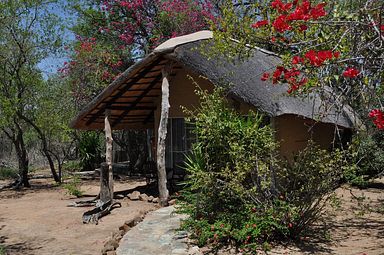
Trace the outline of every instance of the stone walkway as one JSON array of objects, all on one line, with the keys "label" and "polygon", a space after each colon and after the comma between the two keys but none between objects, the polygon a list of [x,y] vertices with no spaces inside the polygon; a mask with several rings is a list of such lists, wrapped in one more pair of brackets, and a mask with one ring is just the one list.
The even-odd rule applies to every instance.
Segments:
[{"label": "stone walkway", "polygon": [[144,220],[134,227],[124,235],[123,239],[120,241],[120,245],[116,251],[116,255],[183,255],[188,254],[188,251],[186,241],[186,233],[181,231],[176,231],[180,226],[180,220],[184,218],[185,216],[174,213],[175,209],[172,205],[149,213],[144,219]]}]

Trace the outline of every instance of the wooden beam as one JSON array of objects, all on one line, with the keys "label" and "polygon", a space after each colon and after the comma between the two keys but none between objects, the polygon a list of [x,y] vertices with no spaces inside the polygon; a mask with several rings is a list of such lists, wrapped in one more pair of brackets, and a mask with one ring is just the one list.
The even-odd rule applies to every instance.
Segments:
[{"label": "wooden beam", "polygon": [[150,114],[146,117],[143,123],[143,124],[147,124],[154,116],[154,110],[152,110]]},{"label": "wooden beam", "polygon": [[[119,98],[137,98],[141,96],[139,95],[135,95],[131,96],[122,96]],[[147,95],[144,97],[155,98],[159,96],[160,95]]]},{"label": "wooden beam", "polygon": [[158,131],[157,152],[157,162],[158,178],[159,200],[161,206],[168,206],[169,193],[167,187],[167,178],[165,160],[165,156],[167,129],[168,120],[170,104],[169,103],[169,85],[168,76],[171,72],[171,68],[170,64],[163,68],[162,73],[163,78],[162,85],[161,111],[160,123]]},{"label": "wooden beam", "polygon": [[[124,118],[126,116],[125,112],[128,112],[134,110],[153,110],[157,108],[153,106],[138,106],[132,105],[128,107],[129,106],[121,106],[111,105],[113,106],[108,106],[107,109],[114,110],[122,110],[126,111],[122,114],[125,114]],[[117,117],[120,118],[121,116],[121,115]],[[112,126],[115,124],[117,123],[113,123]]]},{"label": "wooden beam", "polygon": [[153,89],[154,89],[153,87],[161,80],[161,76],[158,76],[157,78],[153,80],[143,92],[140,96],[141,97],[136,98],[132,105],[129,107],[132,109],[127,109],[122,113],[117,121],[113,122],[112,126],[114,126],[116,125],[128,115],[130,111],[137,107],[136,105],[140,103],[140,102],[145,96],[147,94]]},{"label": "wooden beam", "polygon": [[[131,81],[124,86],[124,89],[118,91],[118,93],[111,98],[112,102],[121,96],[132,86],[138,81],[154,67],[158,65],[162,60],[163,59],[159,58],[157,60],[152,63],[152,64],[145,68],[140,72],[133,78],[132,77]],[[100,106],[100,104],[108,105],[108,102],[102,102],[95,108],[100,107],[96,115],[100,115],[105,111],[105,107]],[[86,126],[88,126],[94,119],[93,117],[86,122]]]},{"label": "wooden beam", "polygon": [[[112,106],[115,105],[131,105],[135,102],[133,101],[125,101],[123,102],[117,101],[111,104]],[[145,102],[146,101],[141,101],[140,104],[145,104],[149,105],[148,104],[152,105],[154,104],[153,101]]]}]

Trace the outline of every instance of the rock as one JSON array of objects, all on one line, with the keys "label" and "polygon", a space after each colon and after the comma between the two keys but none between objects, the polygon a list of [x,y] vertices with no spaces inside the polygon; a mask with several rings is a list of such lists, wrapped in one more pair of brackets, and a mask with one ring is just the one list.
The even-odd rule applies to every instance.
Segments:
[{"label": "rock", "polygon": [[125,224],[124,224],[118,228],[120,229],[118,230],[124,231],[124,233],[128,232],[129,231],[131,227],[129,225]]},{"label": "rock", "polygon": [[105,254],[108,255],[116,255],[116,252],[114,251],[109,251]]},{"label": "rock", "polygon": [[[112,251],[113,250],[115,250],[118,246],[119,248],[119,243],[115,240],[113,239],[108,240],[105,244],[104,247],[113,247]],[[109,252],[111,249],[108,249]]]},{"label": "rock", "polygon": [[147,202],[145,201],[148,201],[148,197],[149,198],[147,194],[143,193],[145,194],[140,194],[139,196],[139,200]]},{"label": "rock", "polygon": [[102,255],[107,255],[107,252],[112,251],[116,250],[115,249],[114,246],[108,244],[108,245],[106,244],[101,251]]},{"label": "rock", "polygon": [[131,200],[139,200],[140,192],[138,191],[133,191],[132,193],[128,194],[128,198]]},{"label": "rock", "polygon": [[136,225],[140,222],[141,222],[143,217],[138,215],[134,217],[134,218],[127,221],[126,221],[124,225],[126,225],[130,227],[134,227]]},{"label": "rock", "polygon": [[157,197],[153,199],[152,202],[155,203],[159,203],[159,197],[158,199]]},{"label": "rock", "polygon": [[169,201],[168,204],[171,205],[175,205],[176,203],[176,199],[173,199]]},{"label": "rock", "polygon": [[188,255],[202,255],[203,253],[201,252],[199,247],[198,246],[194,246],[190,248],[188,252]]},{"label": "rock", "polygon": [[207,254],[212,250],[210,248],[206,247],[202,247],[201,249],[200,247],[200,252],[203,254]]},{"label": "rock", "polygon": [[114,239],[118,239],[118,238],[123,236],[125,234],[124,230],[115,230],[117,231],[113,231],[111,237]]},{"label": "rock", "polygon": [[153,196],[149,196],[148,198],[148,202],[152,202],[154,198]]}]

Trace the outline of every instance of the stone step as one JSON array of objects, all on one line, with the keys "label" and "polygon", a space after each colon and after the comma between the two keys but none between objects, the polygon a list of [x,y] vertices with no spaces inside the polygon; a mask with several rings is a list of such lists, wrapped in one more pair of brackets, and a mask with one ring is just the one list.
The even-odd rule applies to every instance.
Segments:
[{"label": "stone step", "polygon": [[180,226],[180,221],[186,217],[185,215],[176,214],[174,206],[169,206],[149,213],[142,222],[141,222],[126,233],[121,241],[119,246],[116,251],[116,255],[183,255],[188,254],[188,250],[186,242],[187,233],[178,230]]}]

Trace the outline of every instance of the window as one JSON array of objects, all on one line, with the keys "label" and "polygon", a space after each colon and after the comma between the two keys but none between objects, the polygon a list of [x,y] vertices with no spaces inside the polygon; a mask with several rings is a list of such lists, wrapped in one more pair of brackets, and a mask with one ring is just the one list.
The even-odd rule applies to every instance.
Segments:
[{"label": "window", "polygon": [[179,174],[184,173],[184,169],[185,155],[189,153],[192,148],[192,144],[196,141],[196,137],[194,133],[194,125],[190,123],[185,122],[184,118],[170,118],[168,122],[168,126],[166,144],[166,167],[173,169],[175,174]]}]

